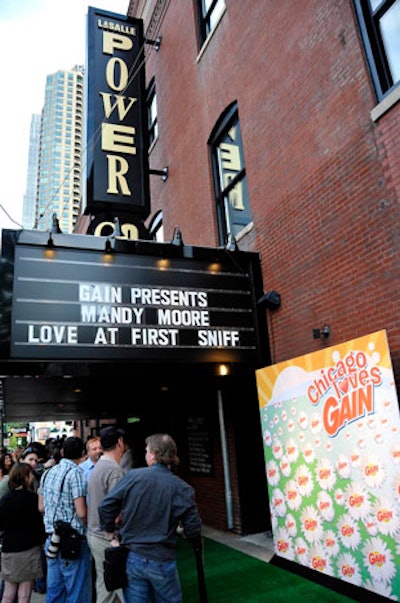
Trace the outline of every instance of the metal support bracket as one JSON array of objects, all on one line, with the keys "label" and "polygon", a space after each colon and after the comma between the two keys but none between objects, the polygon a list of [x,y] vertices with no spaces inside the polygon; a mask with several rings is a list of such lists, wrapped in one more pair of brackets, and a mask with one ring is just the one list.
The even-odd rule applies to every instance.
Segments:
[{"label": "metal support bracket", "polygon": [[149,174],[152,175],[157,175],[161,176],[162,181],[165,182],[167,181],[169,173],[168,168],[168,166],[165,166],[162,170],[150,169],[149,170]]},{"label": "metal support bracket", "polygon": [[160,48],[162,40],[162,36],[159,36],[155,39],[157,40],[151,40],[146,38],[145,41],[146,44],[152,45],[157,52],[161,49]]}]

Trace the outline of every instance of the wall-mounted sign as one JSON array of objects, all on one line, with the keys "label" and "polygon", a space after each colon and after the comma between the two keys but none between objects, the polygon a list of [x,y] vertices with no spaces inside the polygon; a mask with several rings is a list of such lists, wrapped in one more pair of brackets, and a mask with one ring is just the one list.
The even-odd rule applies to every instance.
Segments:
[{"label": "wall-mounted sign", "polygon": [[[215,258],[211,249],[196,260],[196,248],[190,248],[190,257],[166,257],[168,245],[147,243],[156,253],[152,255],[117,253],[107,254],[102,250],[65,248],[57,245],[51,248],[41,245],[15,245],[10,355],[14,359],[150,359],[213,362],[257,361],[259,351],[252,263],[254,254],[242,254],[253,258],[245,271],[230,259],[229,252],[219,251],[221,259]],[[97,237],[58,235],[56,241],[80,238],[98,245],[103,242]],[[136,249],[134,242],[120,244]]]},{"label": "wall-mounted sign", "polygon": [[190,415],[187,419],[188,460],[189,469],[192,474],[200,476],[208,476],[212,475],[214,471],[212,449],[212,431],[209,418],[203,414]]},{"label": "wall-mounted sign", "polygon": [[149,213],[149,188],[147,126],[145,96],[144,51],[143,24],[141,20],[123,16],[90,7],[88,16],[87,64],[86,81],[87,133],[87,210],[94,214],[103,210],[116,212],[120,210],[129,212],[136,216],[147,217]]},{"label": "wall-mounted sign", "polygon": [[[276,556],[293,561],[327,576],[331,576],[391,599],[400,600],[400,552],[398,542],[400,527],[399,495],[400,491],[400,416],[386,331],[382,330],[354,340],[258,370],[257,379],[274,541]],[[358,600],[369,600],[367,593]]]}]

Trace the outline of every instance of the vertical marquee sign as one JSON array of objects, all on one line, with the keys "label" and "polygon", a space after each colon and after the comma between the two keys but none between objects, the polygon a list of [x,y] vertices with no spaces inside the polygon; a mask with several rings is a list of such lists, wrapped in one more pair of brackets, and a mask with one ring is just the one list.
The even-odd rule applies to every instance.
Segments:
[{"label": "vertical marquee sign", "polygon": [[89,7],[88,18],[87,62],[86,85],[87,129],[87,210],[94,214],[104,211],[123,212],[146,218],[149,213],[149,184],[144,61],[143,21]]},{"label": "vertical marquee sign", "polygon": [[[400,550],[399,546],[400,522],[400,416],[386,331],[382,330],[348,342],[258,370],[257,379],[275,552],[280,557],[391,599],[400,600]],[[366,594],[358,600],[369,600]]]}]

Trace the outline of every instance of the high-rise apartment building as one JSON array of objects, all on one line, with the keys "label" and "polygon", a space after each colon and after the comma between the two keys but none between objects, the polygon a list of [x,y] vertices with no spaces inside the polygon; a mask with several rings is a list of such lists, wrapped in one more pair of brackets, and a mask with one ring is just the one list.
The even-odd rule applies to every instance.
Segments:
[{"label": "high-rise apartment building", "polygon": [[84,66],[76,66],[68,71],[59,71],[47,76],[46,82],[44,108],[42,112],[36,198],[36,227],[41,230],[49,228],[52,224],[53,213],[57,214],[61,230],[65,233],[72,232],[75,223],[81,210],[82,185],[81,187],[84,98]]},{"label": "high-rise apartment building", "polygon": [[26,188],[23,203],[23,217],[22,219],[24,227],[30,229],[34,227],[36,215],[36,189],[38,169],[40,142],[40,138],[41,116],[37,114],[33,114],[31,120],[28,162]]}]

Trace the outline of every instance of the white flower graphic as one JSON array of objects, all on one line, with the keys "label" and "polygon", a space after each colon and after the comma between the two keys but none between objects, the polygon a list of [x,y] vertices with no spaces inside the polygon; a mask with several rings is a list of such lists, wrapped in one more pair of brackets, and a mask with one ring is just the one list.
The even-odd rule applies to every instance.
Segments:
[{"label": "white flower graphic", "polygon": [[295,424],[293,420],[291,419],[290,419],[287,424],[287,428],[289,432],[293,432],[294,428],[295,428]]},{"label": "white flower graphic", "polygon": [[266,446],[270,447],[272,443],[272,438],[271,434],[269,430],[265,430],[263,435],[263,439]]},{"label": "white flower graphic", "polygon": [[374,536],[378,535],[378,527],[376,519],[374,516],[370,515],[364,522],[364,525],[369,535]]},{"label": "white flower graphic", "polygon": [[336,476],[334,467],[331,461],[326,458],[322,458],[318,463],[316,469],[316,478],[319,485],[323,490],[332,490],[336,481]]},{"label": "white flower graphic", "polygon": [[293,515],[289,513],[289,514],[286,515],[285,522],[285,527],[287,531],[291,538],[294,538],[297,534],[297,528],[296,521]]},{"label": "white flower graphic", "polygon": [[286,507],[285,498],[283,493],[279,488],[275,488],[273,491],[272,495],[271,504],[277,516],[282,517],[286,514]]},{"label": "white flower graphic", "polygon": [[335,490],[334,497],[335,500],[338,505],[344,505],[345,502],[343,490],[339,488]]},{"label": "white flower graphic", "polygon": [[339,551],[339,541],[336,532],[332,530],[326,530],[323,535],[323,543],[328,553],[333,556],[337,555]]},{"label": "white flower graphic", "polygon": [[280,460],[280,468],[281,472],[284,477],[289,477],[289,476],[291,472],[291,465],[287,456],[285,455],[284,454]]},{"label": "white flower graphic", "polygon": [[289,480],[285,486],[285,497],[287,505],[290,509],[295,511],[300,508],[302,502],[302,498],[298,490],[297,484],[295,480]]},{"label": "white flower graphic", "polygon": [[321,516],[325,521],[330,522],[334,519],[334,509],[333,502],[331,497],[328,493],[324,491],[320,491],[317,496],[317,504],[318,510]]},{"label": "white flower graphic", "polygon": [[278,483],[280,479],[279,467],[275,460],[272,460],[267,463],[266,469],[268,482],[272,486],[276,486]]},{"label": "white flower graphic", "polygon": [[301,465],[296,471],[295,475],[295,479],[299,492],[301,496],[309,496],[313,490],[313,480],[311,471],[304,465]]},{"label": "white flower graphic", "polygon": [[277,439],[273,442],[272,447],[272,451],[273,455],[276,459],[280,459],[282,456],[284,452],[282,444],[280,440],[278,439]]},{"label": "white flower graphic", "polygon": [[356,522],[352,518],[349,513],[347,513],[339,518],[337,524],[339,537],[343,545],[347,548],[354,550],[360,545],[361,538],[358,526]]},{"label": "white flower graphic", "polygon": [[323,531],[321,518],[318,512],[312,505],[305,507],[301,514],[301,528],[304,536],[308,542],[313,543],[319,542],[321,540]]},{"label": "white flower graphic", "polygon": [[295,540],[294,548],[296,557],[299,563],[302,565],[308,566],[309,545],[308,544],[303,538],[299,537]]},{"label": "white flower graphic", "polygon": [[390,451],[391,459],[394,464],[399,465],[400,463],[400,444],[396,444],[398,443],[391,445]]},{"label": "white flower graphic", "polygon": [[355,447],[352,452],[350,456],[351,465],[356,468],[361,466],[362,456],[360,450],[356,447]]},{"label": "white flower graphic", "polygon": [[315,453],[313,445],[311,443],[307,442],[303,450],[303,457],[306,463],[312,463],[315,459]]},{"label": "white flower graphic", "polygon": [[284,409],[281,414],[281,418],[283,422],[286,422],[287,418],[287,413]]},{"label": "white flower graphic", "polygon": [[342,453],[340,453],[337,458],[336,463],[336,469],[338,473],[339,476],[344,479],[348,479],[350,477],[352,470],[352,466],[350,461],[349,458]]},{"label": "white flower graphic", "polygon": [[320,432],[322,428],[322,422],[320,414],[316,413],[313,413],[310,420],[310,427],[311,433],[315,435],[316,434]]},{"label": "white flower graphic", "polygon": [[390,425],[390,421],[388,416],[387,415],[382,413],[379,420],[380,424],[383,429],[387,429]]},{"label": "white flower graphic", "polygon": [[387,583],[395,577],[396,570],[396,566],[394,562],[392,553],[382,539],[378,537],[373,537],[365,542],[362,550],[364,559],[364,564],[368,571],[373,581],[382,581]]},{"label": "white flower graphic", "polygon": [[351,482],[347,487],[344,494],[345,506],[351,517],[356,520],[365,519],[371,514],[371,506],[368,492],[365,487],[361,482]]},{"label": "white flower graphic", "polygon": [[383,597],[397,601],[399,600],[397,596],[392,593],[392,589],[390,584],[386,584],[385,582],[374,580],[368,580],[364,582],[364,587],[368,590],[374,592]]},{"label": "white flower graphic", "polygon": [[392,537],[398,534],[400,526],[399,515],[394,502],[386,497],[382,497],[375,502],[372,513],[377,523],[378,529],[381,534],[388,535]]},{"label": "white flower graphic", "polygon": [[357,586],[360,586],[362,582],[362,578],[359,566],[356,561],[355,557],[349,553],[345,553],[340,555],[337,562],[338,577]]},{"label": "white flower graphic", "polygon": [[309,564],[311,568],[321,573],[333,576],[333,570],[329,555],[322,544],[316,544],[310,548],[309,555]]},{"label": "white flower graphic", "polygon": [[299,414],[298,419],[298,424],[300,428],[304,430],[308,428],[309,425],[308,418],[307,414],[303,411],[302,410]]},{"label": "white flower graphic", "polygon": [[371,454],[366,456],[362,463],[361,470],[362,475],[364,480],[366,484],[369,488],[377,488],[381,487],[386,477],[386,472],[382,460],[375,455]]},{"label": "white flower graphic", "polygon": [[400,499],[400,473],[396,473],[393,478],[392,485],[392,489],[394,496],[394,497],[398,502]]},{"label": "white flower graphic", "polygon": [[286,559],[293,560],[295,556],[293,545],[293,542],[285,528],[279,528],[274,535],[274,542],[276,554]]},{"label": "white flower graphic", "polygon": [[286,454],[290,462],[296,462],[299,456],[299,449],[296,441],[292,438],[291,438],[286,442],[285,451],[286,449]]}]

